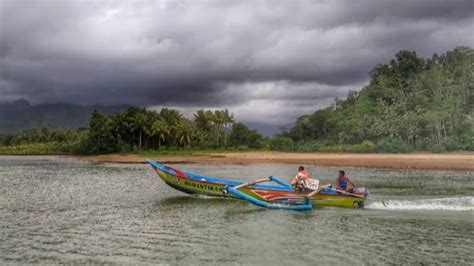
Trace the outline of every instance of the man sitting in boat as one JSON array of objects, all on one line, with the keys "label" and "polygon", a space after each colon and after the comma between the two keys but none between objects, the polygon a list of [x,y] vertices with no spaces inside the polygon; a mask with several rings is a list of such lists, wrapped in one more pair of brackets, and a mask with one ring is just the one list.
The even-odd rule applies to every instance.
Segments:
[{"label": "man sitting in boat", "polygon": [[[345,191],[347,192],[351,192],[354,187],[355,189],[356,185],[349,177],[345,175],[345,171],[341,171],[343,170],[339,171],[338,177],[336,181],[336,186],[337,190]],[[349,183],[352,187],[350,189],[348,186]]]},{"label": "man sitting in boat", "polygon": [[310,178],[308,173],[305,171],[303,166],[298,167],[298,172],[294,178],[292,179],[291,184],[296,189],[301,191],[307,189],[313,190],[317,190],[319,186],[319,180]]}]

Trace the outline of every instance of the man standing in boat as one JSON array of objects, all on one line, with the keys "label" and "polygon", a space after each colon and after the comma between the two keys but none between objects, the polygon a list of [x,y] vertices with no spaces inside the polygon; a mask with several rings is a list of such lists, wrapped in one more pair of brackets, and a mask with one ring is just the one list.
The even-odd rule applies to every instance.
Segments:
[{"label": "man standing in boat", "polygon": [[[336,186],[337,190],[345,191],[347,192],[351,192],[354,187],[355,189],[356,185],[348,176],[346,176],[344,171],[342,170],[340,171],[339,172],[338,177],[336,181]],[[353,187],[349,188],[348,189],[348,185],[349,184]]]}]

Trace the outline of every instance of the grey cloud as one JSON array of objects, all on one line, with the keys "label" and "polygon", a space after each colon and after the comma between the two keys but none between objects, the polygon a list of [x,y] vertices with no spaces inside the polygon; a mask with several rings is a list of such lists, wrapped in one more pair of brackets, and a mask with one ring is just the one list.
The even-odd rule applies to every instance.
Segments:
[{"label": "grey cloud", "polygon": [[258,109],[265,120],[265,106],[274,112],[287,105],[300,107],[283,109],[288,115],[282,115],[280,122],[327,104],[335,97],[341,97],[350,89],[359,89],[368,79],[367,73],[377,64],[385,62],[401,49],[415,50],[425,56],[463,45],[472,46],[473,2],[469,0],[441,1],[437,0],[401,1],[374,0],[352,1],[133,1],[108,2],[0,0],[0,100],[23,97],[35,103],[50,102],[70,102],[84,104],[135,104],[147,106],[166,105],[187,108],[229,106],[248,114],[252,113],[248,106]]}]

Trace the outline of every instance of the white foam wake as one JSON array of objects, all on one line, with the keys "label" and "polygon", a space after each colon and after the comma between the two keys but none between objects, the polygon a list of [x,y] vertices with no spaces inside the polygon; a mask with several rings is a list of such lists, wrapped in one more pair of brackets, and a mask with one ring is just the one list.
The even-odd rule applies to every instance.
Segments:
[{"label": "white foam wake", "polygon": [[370,209],[399,210],[426,210],[430,211],[433,210],[456,211],[474,211],[474,197],[468,196],[462,197],[435,198],[431,199],[409,200],[389,200],[381,202],[373,202],[365,206]]}]

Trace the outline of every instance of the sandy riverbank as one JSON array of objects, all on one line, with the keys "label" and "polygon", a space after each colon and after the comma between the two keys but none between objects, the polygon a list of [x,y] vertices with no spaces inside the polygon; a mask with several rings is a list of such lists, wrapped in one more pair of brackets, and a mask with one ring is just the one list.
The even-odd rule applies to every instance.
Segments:
[{"label": "sandy riverbank", "polygon": [[[324,153],[295,153],[273,152],[234,152],[232,153],[210,153],[199,155],[187,155],[183,156],[175,155],[166,155],[149,158],[165,163],[239,163],[243,164],[260,163],[279,163],[334,166],[348,166],[403,169],[403,168],[420,169],[470,170],[474,170],[474,153],[460,153],[438,154],[421,153],[407,154],[346,154]],[[125,155],[121,154],[110,154],[108,155],[86,156],[75,157],[80,159],[101,162],[126,163],[144,163],[144,156],[129,154]]]}]

